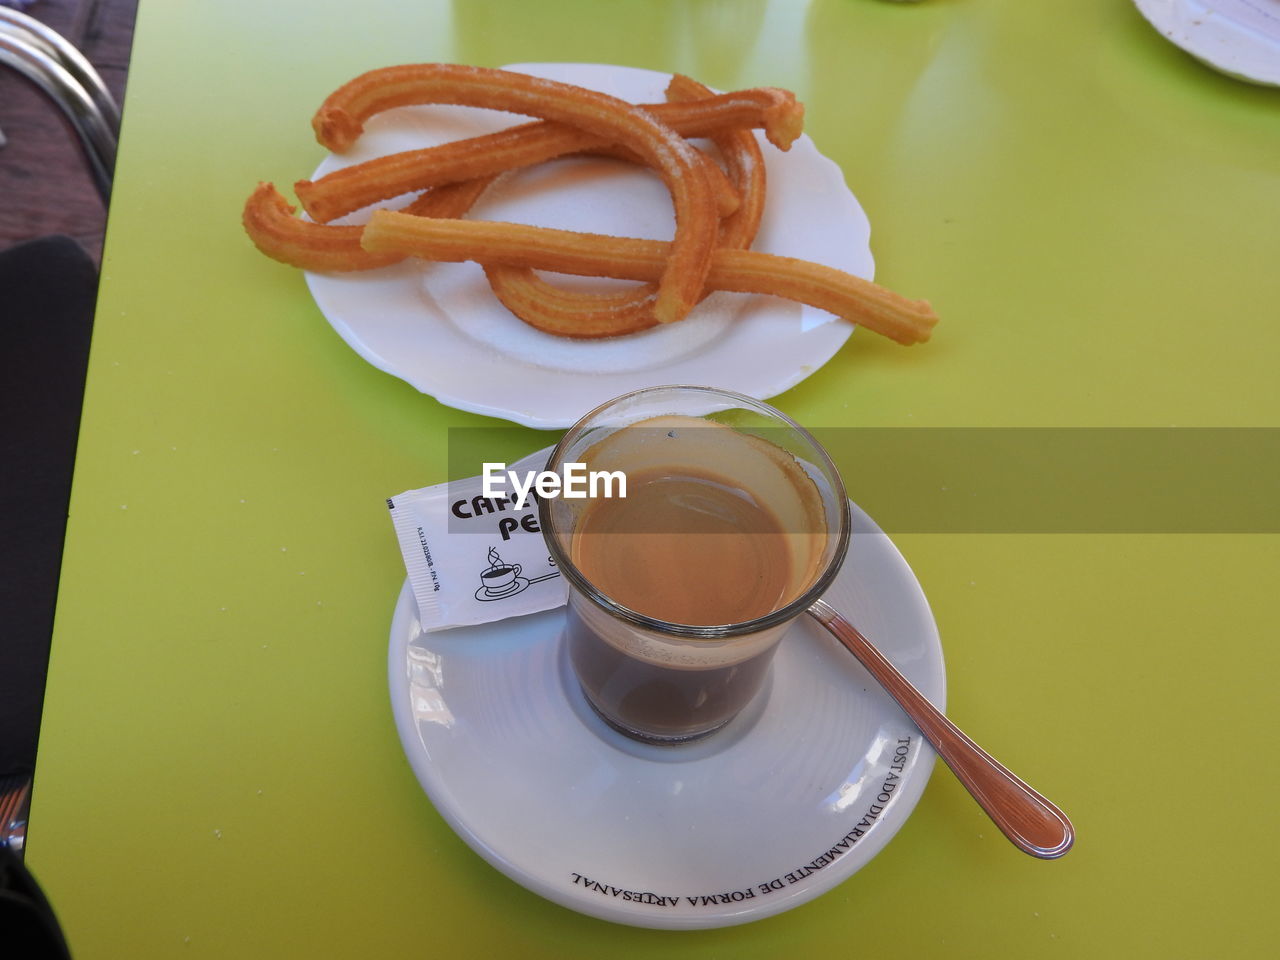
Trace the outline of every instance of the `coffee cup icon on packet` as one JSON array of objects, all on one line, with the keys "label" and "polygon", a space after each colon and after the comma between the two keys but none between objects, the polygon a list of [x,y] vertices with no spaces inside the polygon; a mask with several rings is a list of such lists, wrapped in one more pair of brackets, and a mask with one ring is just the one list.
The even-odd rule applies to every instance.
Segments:
[{"label": "coffee cup icon on packet", "polygon": [[[521,507],[514,497],[494,498],[484,496],[481,476],[403,492],[387,501],[424,630],[430,631],[494,621],[562,606],[566,601],[566,586],[547,549],[537,523],[537,502],[531,498]],[[535,471],[543,469],[551,452],[550,446],[511,465],[511,471]]]},{"label": "coffee cup icon on packet", "polygon": [[503,599],[521,592],[530,585],[530,581],[520,576],[523,569],[521,564],[506,564],[496,549],[490,546],[487,555],[489,566],[480,573],[481,585],[474,595],[477,600],[484,601]]}]

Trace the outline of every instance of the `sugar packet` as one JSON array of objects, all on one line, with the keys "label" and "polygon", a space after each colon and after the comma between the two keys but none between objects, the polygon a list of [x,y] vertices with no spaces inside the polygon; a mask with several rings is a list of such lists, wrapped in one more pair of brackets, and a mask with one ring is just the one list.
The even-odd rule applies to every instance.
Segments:
[{"label": "sugar packet", "polygon": [[[517,492],[501,497],[485,497],[481,476],[404,492],[386,500],[425,631],[430,631],[499,620],[548,609],[565,604],[567,587],[545,545],[538,522],[537,501],[531,494],[522,507]],[[553,448],[543,448],[508,467],[514,473],[543,470]]]}]

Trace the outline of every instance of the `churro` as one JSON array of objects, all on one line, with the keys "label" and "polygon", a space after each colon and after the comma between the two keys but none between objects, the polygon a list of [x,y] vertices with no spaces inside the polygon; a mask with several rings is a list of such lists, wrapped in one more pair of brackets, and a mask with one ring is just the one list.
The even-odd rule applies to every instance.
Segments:
[{"label": "churro", "polygon": [[[275,260],[301,269],[323,272],[348,272],[380,268],[402,260],[403,254],[370,254],[359,245],[363,226],[319,224],[293,216],[295,210],[271,183],[259,183],[245,204],[242,216],[243,227],[260,251]],[[486,177],[438,187],[426,192],[404,209],[406,213],[426,217],[447,218],[463,216],[494,178]]]},{"label": "churro", "polygon": [[[374,212],[361,238],[363,248],[374,253],[399,253],[434,261],[495,263],[583,276],[602,276],[651,282],[662,275],[672,247],[670,242],[617,237],[498,222],[434,219],[381,209]],[[711,289],[775,295],[807,304],[864,326],[903,345],[927,341],[938,318],[926,300],[910,300],[886,288],[847,273],[813,262],[751,251],[720,248],[714,251],[706,285]]]},{"label": "churro", "polygon": [[[651,310],[655,287],[647,284],[635,290],[606,294],[564,290],[541,278],[529,268],[487,262],[483,267],[493,292],[512,313],[535,328],[551,334],[580,339],[611,337],[633,333],[657,325]],[[740,193],[740,206],[721,223],[720,246],[736,249],[749,248],[755,237],[765,206],[765,178],[763,158],[755,136],[747,129],[715,133],[712,139],[721,152],[729,172],[729,179]],[[670,101],[686,101],[713,96],[710,89],[688,77],[676,73],[665,91]]]},{"label": "churro", "polygon": [[[308,216],[324,223],[383,200],[441,184],[533,165],[556,157],[593,150],[606,145],[603,139],[577,127],[549,121],[536,121],[489,134],[377,158],[339,170],[316,180],[300,180],[293,187]],[[803,124],[803,107],[789,91],[772,88],[756,88],[692,101],[650,104],[640,107],[684,137],[701,137],[738,129],[762,128],[772,144],[785,151],[800,134]],[[333,143],[350,144],[345,138],[334,138]]]},{"label": "churro", "polygon": [[[593,134],[610,144],[618,144],[634,151],[659,173],[672,196],[676,222],[669,258],[663,269],[652,310],[660,323],[681,320],[699,299],[717,239],[718,219],[711,188],[696,150],[680,135],[642,109],[620,99],[581,87],[507,71],[449,64],[425,64],[384,68],[361,75],[330,95],[312,120],[319,141],[334,150],[343,150],[360,134],[365,119],[388,108],[415,104],[438,103],[466,105],[522,113],[573,125]],[[492,171],[472,170],[470,176]]]},{"label": "churro", "polygon": [[[260,183],[245,205],[242,220],[245,230],[261,251],[276,260],[299,268],[323,272],[351,272],[383,267],[404,258],[391,255],[372,255],[362,249],[358,240],[363,227],[318,223],[293,216],[295,210],[272,184]],[[499,175],[495,174],[441,185],[428,189],[404,208],[405,212],[421,216],[447,218],[464,216]],[[722,216],[733,216],[741,203],[738,190],[711,158],[699,151],[703,164],[718,177],[717,204]],[[603,146],[591,152],[634,161],[638,159],[628,152]]]}]

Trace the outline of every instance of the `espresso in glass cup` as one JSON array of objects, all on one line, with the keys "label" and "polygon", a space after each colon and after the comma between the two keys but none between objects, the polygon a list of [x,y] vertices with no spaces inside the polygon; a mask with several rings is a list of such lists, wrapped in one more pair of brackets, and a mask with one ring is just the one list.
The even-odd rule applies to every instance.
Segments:
[{"label": "espresso in glass cup", "polygon": [[[588,702],[607,723],[628,736],[648,742],[679,743],[706,736],[727,724],[762,691],[777,646],[791,622],[828,588],[844,559],[849,539],[849,506],[839,474],[816,439],[784,414],[747,396],[706,387],[666,386],[635,391],[594,409],[573,426],[554,450],[546,470],[564,475],[565,464],[583,464],[578,475],[614,475],[611,488],[601,482],[587,498],[544,498],[539,505],[541,528],[552,556],[570,585],[564,637],[572,667]],[[618,496],[617,474],[625,475],[626,497]]]}]

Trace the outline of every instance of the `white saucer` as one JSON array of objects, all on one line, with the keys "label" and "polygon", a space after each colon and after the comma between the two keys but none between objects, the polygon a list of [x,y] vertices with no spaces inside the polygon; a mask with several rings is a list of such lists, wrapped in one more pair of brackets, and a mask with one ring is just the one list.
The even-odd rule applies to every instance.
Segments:
[{"label": "white saucer", "polygon": [[[591,916],[637,926],[686,929],[728,926],[783,912],[836,887],[877,854],[909,817],[932,771],[934,754],[904,714],[836,641],[803,616],[786,636],[776,656],[770,687],[730,725],[702,743],[666,748],[633,743],[605,726],[587,707],[560,650],[561,609],[480,626],[423,634],[408,584],[399,596],[391,631],[389,678],[394,717],[407,758],[436,809],[477,853],[516,882],[558,904]],[[854,535],[843,571],[827,594],[938,707],[945,707],[945,672],[937,630],[923,593],[902,556],[867,516],[854,506]]]},{"label": "white saucer", "polygon": [[[550,336],[524,324],[498,303],[478,265],[407,261],[377,271],[305,275],[317,307],[341,337],[368,362],[452,407],[542,429],[563,429],[603,401],[638,388],[671,383],[708,383],[764,399],[780,394],[822,367],[849,338],[853,325],[815,308],[772,297],[715,293],[683,321],[624,337],[586,341]],[[469,217],[658,239],[670,237],[675,222],[668,193],[654,174],[619,162],[565,158],[503,178],[488,190]],[[762,140],[768,188],[766,211],[753,249],[820,262],[871,280],[874,270],[867,219],[836,164],[821,155],[806,135],[783,153]],[[452,106],[399,108],[373,117],[348,153],[326,157],[312,177],[383,155],[486,133],[528,120],[510,114]],[[661,102],[669,74],[621,66],[586,64],[516,64],[507,69],[590,87],[633,102]],[[369,217],[366,209],[335,222],[362,223]],[[579,278],[562,280],[567,285],[592,284]]]}]

